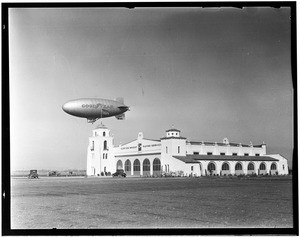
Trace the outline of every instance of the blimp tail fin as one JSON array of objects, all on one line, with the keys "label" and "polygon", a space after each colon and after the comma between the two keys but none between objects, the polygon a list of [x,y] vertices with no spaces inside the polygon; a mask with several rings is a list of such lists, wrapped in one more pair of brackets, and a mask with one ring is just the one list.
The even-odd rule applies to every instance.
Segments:
[{"label": "blimp tail fin", "polygon": [[120,114],[116,116],[115,117],[119,120],[124,120],[125,118],[125,113],[121,113],[123,114]]},{"label": "blimp tail fin", "polygon": [[124,104],[124,98],[120,97],[116,98],[116,102],[117,101],[121,103]]}]

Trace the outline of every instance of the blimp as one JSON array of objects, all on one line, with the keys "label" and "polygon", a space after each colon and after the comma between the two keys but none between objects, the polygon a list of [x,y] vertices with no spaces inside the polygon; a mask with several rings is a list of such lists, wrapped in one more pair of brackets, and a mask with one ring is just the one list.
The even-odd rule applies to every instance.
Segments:
[{"label": "blimp", "polygon": [[67,113],[73,116],[84,118],[86,118],[88,123],[93,123],[97,120],[103,118],[111,117],[115,116],[119,120],[125,120],[125,112],[129,110],[129,107],[124,104],[124,98],[118,98],[115,100],[96,98],[82,98],[80,99],[71,100],[62,105],[62,109]]}]

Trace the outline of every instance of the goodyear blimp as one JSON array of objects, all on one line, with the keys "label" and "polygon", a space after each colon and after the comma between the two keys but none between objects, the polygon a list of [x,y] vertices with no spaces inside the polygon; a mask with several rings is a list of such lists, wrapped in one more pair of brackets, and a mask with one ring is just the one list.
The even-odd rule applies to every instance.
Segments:
[{"label": "goodyear blimp", "polygon": [[125,120],[125,112],[129,110],[129,107],[124,104],[123,98],[118,98],[115,100],[95,98],[80,98],[82,99],[77,99],[66,102],[62,107],[65,112],[73,116],[84,118],[86,118],[88,123],[93,123],[97,120],[101,118],[105,118],[115,116],[119,120]]}]

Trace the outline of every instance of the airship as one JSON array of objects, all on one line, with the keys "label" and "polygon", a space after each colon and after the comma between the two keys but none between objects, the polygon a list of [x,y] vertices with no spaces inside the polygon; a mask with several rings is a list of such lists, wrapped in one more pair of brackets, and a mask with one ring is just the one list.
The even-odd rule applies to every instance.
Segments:
[{"label": "airship", "polygon": [[129,110],[129,107],[124,104],[123,98],[118,98],[115,100],[95,98],[80,98],[82,99],[77,99],[66,102],[62,107],[63,111],[73,116],[84,118],[86,118],[88,123],[93,123],[97,120],[101,118],[113,117],[114,116],[119,120],[125,120],[125,112]]}]

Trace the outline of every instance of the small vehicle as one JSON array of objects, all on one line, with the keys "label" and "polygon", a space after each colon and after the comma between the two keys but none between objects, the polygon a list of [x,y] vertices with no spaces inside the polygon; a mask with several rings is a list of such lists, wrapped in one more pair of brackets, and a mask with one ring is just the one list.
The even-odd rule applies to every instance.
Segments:
[{"label": "small vehicle", "polygon": [[36,178],[38,178],[38,175],[37,170],[30,170],[30,174],[28,176],[29,179]]},{"label": "small vehicle", "polygon": [[50,171],[48,174],[48,176],[60,176],[60,173],[57,171]]},{"label": "small vehicle", "polygon": [[126,174],[123,169],[117,169],[117,171],[113,174],[111,175],[114,177],[126,177]]}]

